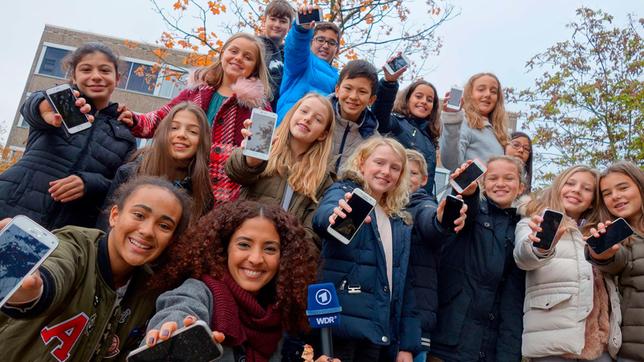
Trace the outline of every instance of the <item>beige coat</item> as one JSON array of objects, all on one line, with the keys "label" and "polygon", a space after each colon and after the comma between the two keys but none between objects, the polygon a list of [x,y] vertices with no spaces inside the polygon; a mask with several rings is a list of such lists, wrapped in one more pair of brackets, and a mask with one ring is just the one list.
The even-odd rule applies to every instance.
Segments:
[{"label": "beige coat", "polygon": [[[585,344],[586,319],[593,307],[593,278],[592,265],[585,259],[584,252],[585,243],[581,234],[577,229],[565,232],[555,247],[555,251],[552,255],[542,258],[536,255],[531,242],[528,237],[532,232],[528,224],[530,218],[523,218],[517,225],[515,234],[516,238],[514,257],[519,268],[526,270],[526,292],[524,306],[524,327],[522,339],[522,355],[533,358],[566,354],[580,354]],[[605,275],[605,281],[611,304],[608,348],[611,355],[616,356],[621,344],[621,332],[619,327],[621,320],[619,296],[614,280]]]}]

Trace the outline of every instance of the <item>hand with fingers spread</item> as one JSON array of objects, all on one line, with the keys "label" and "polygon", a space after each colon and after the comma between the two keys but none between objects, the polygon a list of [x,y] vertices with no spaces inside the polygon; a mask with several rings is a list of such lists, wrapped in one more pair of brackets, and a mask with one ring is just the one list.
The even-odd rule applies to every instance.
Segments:
[{"label": "hand with fingers spread", "polygon": [[[344,199],[338,200],[338,207],[333,208],[333,213],[329,217],[329,224],[334,225],[337,218],[339,217],[343,219],[347,217],[347,213],[349,213],[353,210],[350,207],[347,202],[352,197],[351,193],[345,193]],[[371,218],[368,214],[364,221],[367,224],[371,222]]]},{"label": "hand with fingers spread", "polygon": [[[469,160],[464,163],[451,174],[450,179],[453,179],[452,180],[456,178],[464,172],[473,162],[473,160]],[[473,182],[465,188],[464,189],[462,193],[459,193],[464,196],[469,196],[473,195],[476,191],[478,187],[478,183],[477,181],[473,181]]]},{"label": "hand with fingers spread", "polygon": [[532,241],[534,248],[542,254],[547,254],[554,250],[559,240],[564,233],[566,228],[562,228],[561,225],[559,227],[552,242],[550,249],[547,250],[537,247],[541,240],[535,235],[543,230],[540,226],[543,221],[543,217],[540,215],[533,215],[529,223],[528,224],[533,232],[527,236],[531,242]]},{"label": "hand with fingers spread", "polygon": [[[621,247],[621,243],[617,243],[606,250],[599,254],[594,251],[592,247],[588,247],[589,254],[594,260],[603,261],[612,259],[617,253]],[[612,221],[608,220],[603,223],[599,223],[596,228],[591,228],[589,236],[584,237],[584,240],[586,240],[592,236],[598,238],[602,235],[606,233],[607,229],[612,223]]]},{"label": "hand with fingers spread", "polygon": [[[454,222],[454,226],[452,230],[457,233],[463,229],[465,225],[465,221],[467,217],[466,213],[468,208],[464,202],[460,210],[460,216]],[[439,223],[443,221],[442,220],[446,203],[446,199],[443,199],[438,205],[436,217]],[[455,197],[462,199],[461,194]]]},{"label": "hand with fingers spread", "polygon": [[[159,330],[155,329],[148,331],[145,341],[147,346],[151,347],[155,345],[159,342],[167,340],[177,331],[178,327],[177,322],[165,322]],[[225,338],[224,334],[213,330],[212,336],[213,340],[217,343],[222,343]],[[197,318],[189,315],[184,318],[183,323],[184,327],[188,327],[197,321]]]},{"label": "hand with fingers spread", "polygon": [[[56,127],[60,127],[62,124],[62,116],[54,110],[54,109],[48,101],[44,100],[38,106],[40,115],[46,123],[52,126]],[[89,114],[91,107],[84,98],[80,97],[80,93],[75,90],[72,91],[77,98],[75,104],[80,110],[81,112],[85,114],[90,122],[94,122],[94,117]]]},{"label": "hand with fingers spread", "polygon": [[70,176],[60,179],[52,181],[49,184],[50,188],[48,190],[52,198],[56,201],[64,203],[78,199],[84,196],[85,190],[85,186],[83,181],[78,175],[70,175]]},{"label": "hand with fingers spread", "polygon": [[[247,142],[252,135],[252,131],[249,129],[252,125],[252,119],[246,119],[243,123],[244,128],[241,129],[241,133],[243,138],[241,145],[242,148],[245,148]],[[250,167],[257,167],[262,164],[263,160],[253,157],[249,156],[245,156],[246,164]]]},{"label": "hand with fingers spread", "polygon": [[[390,82],[397,82],[400,77],[405,73],[409,66],[405,66],[401,68],[394,73],[393,74],[388,72],[386,65],[382,67],[384,73],[384,77],[385,81]],[[401,56],[402,52],[398,52],[398,54],[388,59],[387,62],[388,63],[392,61],[396,58],[400,56]]]}]

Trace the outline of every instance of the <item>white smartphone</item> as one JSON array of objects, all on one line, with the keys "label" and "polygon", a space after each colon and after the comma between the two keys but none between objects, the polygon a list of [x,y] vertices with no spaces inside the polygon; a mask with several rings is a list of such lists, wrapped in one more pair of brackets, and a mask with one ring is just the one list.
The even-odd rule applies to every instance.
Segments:
[{"label": "white smartphone", "polygon": [[24,278],[34,273],[47,257],[51,254],[58,244],[58,239],[50,232],[26,216],[18,215],[13,218],[11,222],[0,231],[0,307],[4,305],[7,301],[20,286]]},{"label": "white smartphone", "polygon": [[452,110],[458,111],[461,107],[461,100],[463,96],[463,88],[455,86],[450,89],[450,97],[447,103],[446,107]]},{"label": "white smartphone", "polygon": [[77,99],[72,90],[69,84],[64,84],[46,90],[45,92],[49,102],[56,112],[61,115],[63,124],[69,133],[72,134],[89,128],[91,125],[86,115],[82,113],[75,103]]},{"label": "white smartphone", "polygon": [[357,188],[352,191],[351,197],[347,202],[352,210],[350,213],[346,213],[346,218],[337,217],[334,224],[327,227],[327,232],[338,240],[345,244],[349,244],[364,222],[365,218],[369,215],[376,205],[376,200],[364,191],[358,188]]},{"label": "white smartphone", "polygon": [[316,8],[312,9],[311,13],[301,14],[303,13],[298,13],[296,19],[296,24],[299,25],[308,24],[312,22],[320,22],[322,18],[322,16],[321,12],[319,8]]},{"label": "white smartphone", "polygon": [[278,114],[256,108],[252,110],[251,118],[252,122],[250,129],[252,134],[246,141],[243,152],[243,155],[252,157],[264,160],[268,160],[272,144],[273,135],[276,127],[277,115]]},{"label": "white smartphone", "polygon": [[171,337],[165,341],[159,342],[152,347],[144,346],[138,348],[129,353],[127,357],[127,362],[179,361],[204,362],[214,361],[221,358],[223,354],[223,350],[221,345],[213,340],[211,330],[205,322],[200,320],[189,326],[175,331]]},{"label": "white smartphone", "polygon": [[486,166],[478,159],[474,159],[472,163],[461,174],[455,178],[450,180],[450,184],[459,194],[473,182],[477,180],[484,174],[486,170]]},{"label": "white smartphone", "polygon": [[409,65],[410,63],[407,57],[403,54],[401,54],[395,58],[391,61],[385,64],[385,68],[389,74],[392,74],[396,72],[404,67]]}]

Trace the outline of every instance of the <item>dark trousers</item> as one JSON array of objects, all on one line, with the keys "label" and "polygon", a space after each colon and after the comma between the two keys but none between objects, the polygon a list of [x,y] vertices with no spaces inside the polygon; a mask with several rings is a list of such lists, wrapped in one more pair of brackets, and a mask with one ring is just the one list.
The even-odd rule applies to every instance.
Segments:
[{"label": "dark trousers", "polygon": [[343,362],[395,362],[395,354],[392,354],[390,346],[383,346],[374,344],[368,341],[359,341],[334,337],[333,341],[334,357],[339,359]]}]

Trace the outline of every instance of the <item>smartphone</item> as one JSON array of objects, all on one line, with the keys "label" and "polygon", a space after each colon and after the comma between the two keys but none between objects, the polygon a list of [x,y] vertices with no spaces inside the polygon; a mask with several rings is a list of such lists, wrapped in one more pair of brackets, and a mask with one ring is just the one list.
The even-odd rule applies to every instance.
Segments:
[{"label": "smartphone", "polygon": [[543,220],[540,226],[543,230],[536,234],[536,237],[540,239],[539,243],[535,244],[534,243],[535,247],[545,250],[550,250],[555,237],[557,231],[563,218],[563,213],[549,209],[545,209],[542,216]]},{"label": "smartphone", "polygon": [[152,347],[144,346],[138,348],[129,353],[127,357],[127,361],[132,362],[174,361],[208,362],[217,360],[221,358],[223,353],[222,346],[212,339],[212,333],[207,324],[203,321],[198,321],[187,327],[177,330],[169,339],[158,343]]},{"label": "smartphone", "polygon": [[272,147],[272,141],[278,114],[256,108],[252,110],[251,118],[252,124],[249,130],[253,133],[247,140],[243,151],[243,155],[253,157],[267,161]]},{"label": "smartphone", "polygon": [[463,88],[455,86],[450,89],[450,97],[446,105],[447,108],[453,110],[457,111],[460,110],[461,106],[461,100],[463,96]]},{"label": "smartphone", "polygon": [[443,213],[441,224],[446,229],[453,230],[455,226],[454,221],[460,217],[460,211],[464,203],[463,200],[451,195],[446,196],[446,203],[444,208]]},{"label": "smartphone", "polygon": [[486,170],[486,166],[479,160],[475,159],[462,173],[455,178],[450,180],[450,184],[458,193],[462,193],[464,189],[468,187],[471,183],[477,180],[484,174]]},{"label": "smartphone", "polygon": [[310,12],[312,13],[304,13],[306,14],[298,13],[298,14],[296,18],[296,24],[299,25],[307,24],[313,22],[320,22],[321,20],[321,13],[320,9],[316,8],[315,8]]},{"label": "smartphone", "polygon": [[627,222],[622,218],[618,218],[611,223],[607,228],[605,234],[600,234],[599,238],[592,236],[585,241],[592,248],[595,253],[600,254],[610,248],[615,244],[619,243],[633,234],[633,230]]},{"label": "smartphone", "polygon": [[334,224],[327,227],[327,232],[338,240],[345,244],[349,244],[364,222],[365,218],[369,215],[376,205],[376,200],[364,191],[358,188],[353,190],[351,198],[347,202],[352,210],[351,212],[346,214],[346,218],[337,217]]},{"label": "smartphone", "polygon": [[396,72],[404,67],[409,65],[410,63],[407,57],[403,54],[401,54],[389,62],[385,65],[386,70],[391,74],[395,73]]},{"label": "smartphone", "polygon": [[11,296],[20,286],[24,278],[34,273],[43,262],[55,249],[58,244],[58,239],[50,232],[26,216],[18,215],[7,225],[0,232],[0,307],[4,305]]},{"label": "smartphone", "polygon": [[84,115],[75,104],[77,99],[72,90],[69,84],[64,84],[45,90],[48,101],[56,112],[61,115],[63,124],[69,133],[72,134],[90,128],[91,124],[85,114]]}]

